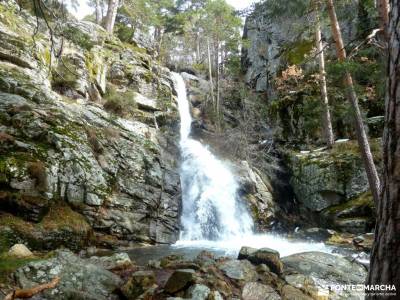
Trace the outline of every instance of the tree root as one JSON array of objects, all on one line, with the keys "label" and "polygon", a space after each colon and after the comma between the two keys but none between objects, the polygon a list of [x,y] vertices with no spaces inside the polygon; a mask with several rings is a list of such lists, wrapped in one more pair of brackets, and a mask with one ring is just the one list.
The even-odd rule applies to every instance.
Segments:
[{"label": "tree root", "polygon": [[4,299],[5,300],[13,300],[17,298],[29,298],[39,293],[44,290],[53,288],[59,283],[60,279],[59,277],[55,277],[53,280],[47,283],[39,285],[36,286],[28,289],[19,289],[15,290],[7,295]]}]

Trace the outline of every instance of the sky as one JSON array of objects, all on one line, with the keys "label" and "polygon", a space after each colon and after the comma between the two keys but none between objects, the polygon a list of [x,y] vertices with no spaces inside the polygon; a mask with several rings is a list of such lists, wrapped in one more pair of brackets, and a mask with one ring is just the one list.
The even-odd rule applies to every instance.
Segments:
[{"label": "sky", "polygon": [[[72,13],[79,19],[81,19],[85,16],[91,13],[92,13],[92,9],[87,5],[87,0],[78,0],[76,1],[79,3],[79,7],[76,12],[75,10],[71,10]],[[256,0],[226,0],[228,3],[237,9],[242,9],[247,7],[251,5]]]}]

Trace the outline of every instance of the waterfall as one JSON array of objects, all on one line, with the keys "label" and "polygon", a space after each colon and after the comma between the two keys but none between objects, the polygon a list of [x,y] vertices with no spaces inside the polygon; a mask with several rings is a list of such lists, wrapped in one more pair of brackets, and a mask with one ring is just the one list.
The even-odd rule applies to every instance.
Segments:
[{"label": "waterfall", "polygon": [[227,240],[252,234],[253,222],[245,207],[241,202],[237,194],[238,186],[233,175],[227,166],[219,160],[203,145],[199,142],[190,138],[191,125],[192,121],[184,80],[180,74],[173,73],[178,99],[179,112],[181,121],[180,132],[180,147],[182,159],[181,171],[182,201],[183,205],[181,221],[183,226],[181,234],[181,240]]},{"label": "waterfall", "polygon": [[192,118],[191,119],[189,102],[187,98],[185,83],[181,75],[172,72],[178,97],[179,112],[181,121],[180,132],[180,147],[182,159],[181,164],[182,210],[181,221],[183,228],[180,239],[174,246],[196,248],[221,251],[228,255],[237,255],[241,246],[248,246],[256,248],[269,247],[277,250],[283,256],[306,251],[314,251],[331,252],[330,248],[326,247],[323,243],[291,242],[284,238],[273,234],[253,234],[253,221],[243,204],[238,197],[238,185],[232,173],[226,165],[215,157],[207,148],[199,142],[190,138]]}]

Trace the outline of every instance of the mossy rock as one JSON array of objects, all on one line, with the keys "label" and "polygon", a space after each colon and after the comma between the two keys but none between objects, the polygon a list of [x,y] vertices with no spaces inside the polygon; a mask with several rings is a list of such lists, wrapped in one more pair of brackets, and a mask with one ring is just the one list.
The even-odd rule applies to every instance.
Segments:
[{"label": "mossy rock", "polygon": [[89,244],[92,234],[92,230],[90,226],[82,215],[72,210],[69,206],[60,203],[50,207],[49,212],[40,223],[32,223],[8,213],[0,212],[0,228],[9,228],[13,231],[8,236],[8,244],[13,243],[22,242],[26,243],[29,248],[35,250],[51,250],[63,246],[74,250],[78,250]]},{"label": "mossy rock", "polygon": [[0,284],[5,284],[9,282],[10,276],[11,274],[19,268],[33,261],[39,260],[42,259],[38,257],[22,258],[18,258],[11,256],[7,255],[7,253],[0,253]]},{"label": "mossy rock", "polygon": [[343,232],[362,233],[372,230],[375,220],[375,208],[373,198],[371,192],[368,191],[346,202],[328,208],[322,212],[322,217],[329,226]]}]

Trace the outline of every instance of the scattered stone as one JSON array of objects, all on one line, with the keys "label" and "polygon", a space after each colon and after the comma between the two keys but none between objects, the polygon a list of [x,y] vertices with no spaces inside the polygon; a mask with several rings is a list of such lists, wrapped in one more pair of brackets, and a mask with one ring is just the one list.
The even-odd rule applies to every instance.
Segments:
[{"label": "scattered stone", "polygon": [[248,282],[250,283],[246,283],[243,289],[242,294],[242,300],[266,300],[264,299],[273,300],[280,300],[281,298],[277,292],[271,287],[257,282]]},{"label": "scattered stone", "polygon": [[19,258],[24,258],[33,256],[33,253],[23,244],[14,244],[16,245],[12,246],[8,252],[9,255],[12,256]]},{"label": "scattered stone", "polygon": [[207,300],[210,293],[210,289],[206,286],[201,284],[195,284],[188,289],[187,294],[188,297],[193,300]]},{"label": "scattered stone", "polygon": [[182,270],[177,270],[171,275],[166,284],[164,288],[165,291],[172,294],[181,290],[188,286],[189,284],[194,282],[195,276],[195,271],[192,269],[180,269]]}]

